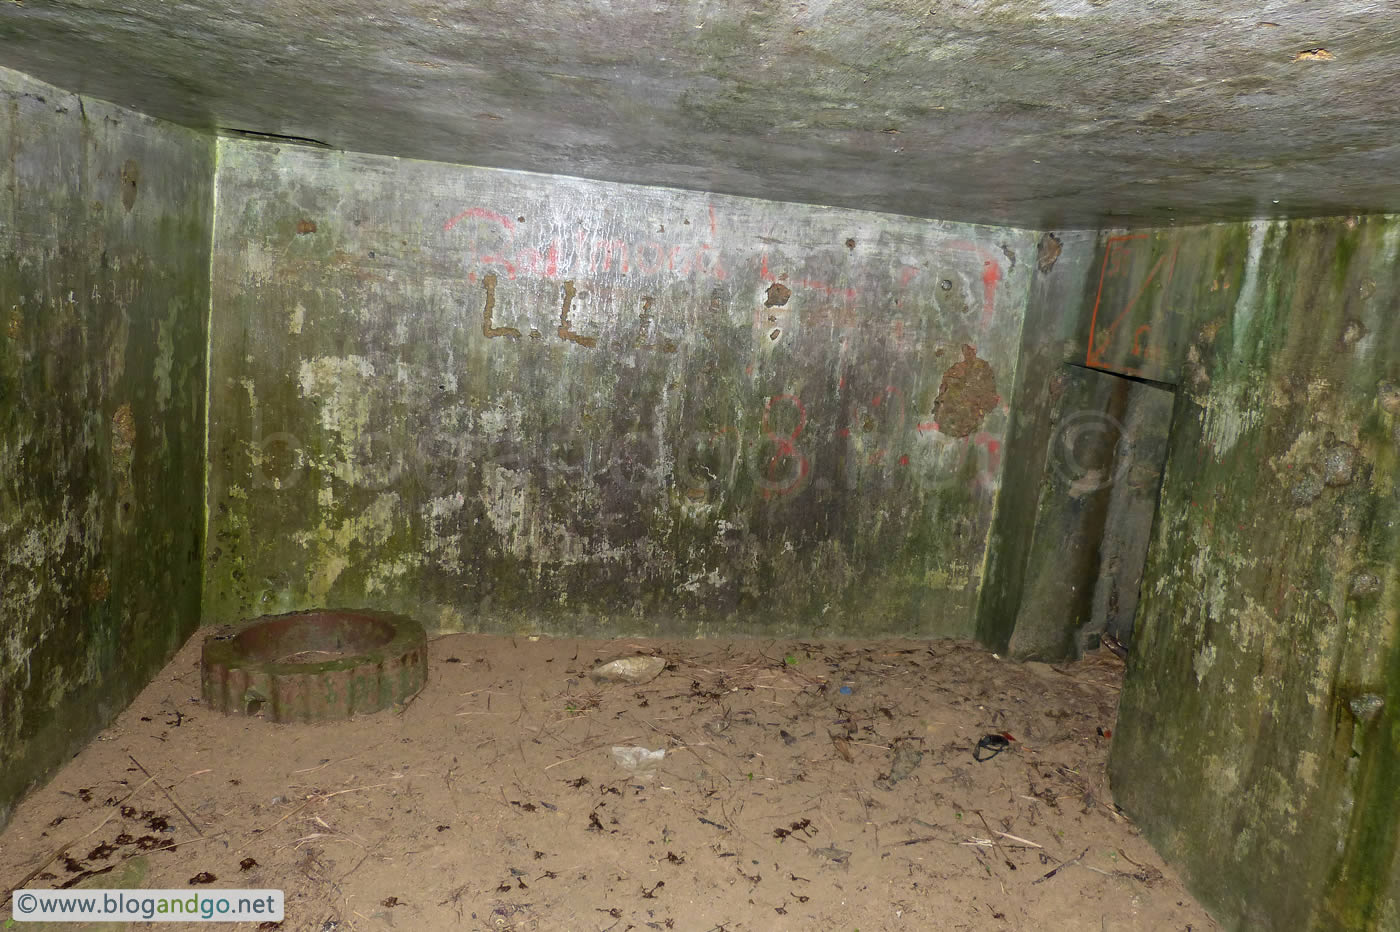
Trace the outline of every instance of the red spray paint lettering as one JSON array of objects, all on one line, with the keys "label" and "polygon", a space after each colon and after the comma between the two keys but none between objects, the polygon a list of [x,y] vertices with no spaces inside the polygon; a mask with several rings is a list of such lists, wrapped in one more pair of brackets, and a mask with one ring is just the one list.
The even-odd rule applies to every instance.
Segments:
[{"label": "red spray paint lettering", "polygon": [[[654,276],[664,271],[683,277],[701,276],[723,281],[727,276],[719,249],[709,242],[675,244],[652,239],[637,241],[578,232],[575,249],[567,250],[557,235],[546,242],[523,242],[519,224],[503,212],[475,205],[458,213],[443,224],[444,233],[469,226],[466,221],[475,221],[467,264],[497,266],[510,281],[519,277],[545,279],[603,272],[624,275]],[[712,236],[718,225],[711,207],[710,227]]]}]

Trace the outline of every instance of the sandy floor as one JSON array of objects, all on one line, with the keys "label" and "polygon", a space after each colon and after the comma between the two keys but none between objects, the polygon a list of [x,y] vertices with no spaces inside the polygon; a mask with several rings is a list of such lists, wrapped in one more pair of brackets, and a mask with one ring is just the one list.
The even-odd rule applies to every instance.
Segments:
[{"label": "sandy floor", "polygon": [[[287,893],[286,930],[683,930],[687,932],[810,930],[1208,930],[1217,928],[1112,803],[1104,776],[1122,665],[1107,653],[1070,666],[1011,665],[972,645],[947,642],[619,642],[454,636],[432,642],[430,685],[406,708],[334,726],[287,726],[219,716],[199,706],[198,637],[109,729],[21,806],[0,840],[0,884],[56,887],[108,866],[134,867],[144,888],[185,887],[200,874],[212,887],[278,887]],[[643,686],[595,685],[586,674],[597,661],[632,652],[659,654],[669,660],[665,673]],[[666,751],[653,773],[629,773],[613,759],[614,745]],[[988,761],[973,760],[978,739],[1002,731],[1015,740]],[[84,886],[113,886],[114,872],[84,879]]]}]

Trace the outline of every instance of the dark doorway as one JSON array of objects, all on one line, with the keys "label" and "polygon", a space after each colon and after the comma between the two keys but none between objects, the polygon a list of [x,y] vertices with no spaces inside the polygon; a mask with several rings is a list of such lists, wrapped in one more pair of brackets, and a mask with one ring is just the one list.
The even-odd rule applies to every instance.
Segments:
[{"label": "dark doorway", "polygon": [[1023,593],[1010,646],[1013,657],[1055,659],[1079,655],[1098,646],[1106,634],[1125,646],[1130,644],[1143,571],[1165,463],[1174,397],[1169,385],[1068,364],[1052,379],[1051,436],[1038,500]]}]

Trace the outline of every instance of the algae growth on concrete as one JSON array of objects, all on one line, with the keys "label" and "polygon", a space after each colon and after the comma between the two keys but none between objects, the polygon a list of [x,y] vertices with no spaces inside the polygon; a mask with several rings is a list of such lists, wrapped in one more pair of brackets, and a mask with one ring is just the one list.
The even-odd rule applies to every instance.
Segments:
[{"label": "algae growth on concrete", "polygon": [[1400,758],[1394,728],[1400,709],[1400,500],[1397,496],[1400,408],[1393,394],[1400,364],[1400,219],[1374,217],[1252,224],[1153,235],[1195,250],[1200,259],[1176,270],[1194,301],[1181,347],[1177,414],[1137,626],[1139,643],[1126,683],[1112,763],[1114,794],[1168,858],[1181,866],[1196,893],[1233,928],[1391,930],[1400,922],[1395,842],[1400,814]]},{"label": "algae growth on concrete", "polygon": [[199,624],[202,550],[205,378],[214,147],[211,138],[63,91],[0,68],[0,279],[0,617],[5,621],[0,690],[0,824],[18,796],[76,750],[119,712]]},{"label": "algae growth on concrete", "polygon": [[1017,231],[223,140],[215,255],[208,614],[217,620],[338,603],[410,613],[436,629],[533,630],[561,633],[777,633],[971,635],[995,497],[1035,238]]}]

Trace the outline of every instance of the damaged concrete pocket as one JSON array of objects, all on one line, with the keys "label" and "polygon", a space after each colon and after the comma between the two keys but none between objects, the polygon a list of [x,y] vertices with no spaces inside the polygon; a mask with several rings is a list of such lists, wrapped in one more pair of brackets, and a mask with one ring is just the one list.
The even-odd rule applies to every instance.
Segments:
[{"label": "damaged concrete pocket", "polygon": [[963,359],[950,367],[944,375],[934,404],[933,413],[938,423],[938,430],[946,435],[960,438],[969,436],[980,427],[987,414],[1001,402],[996,386],[995,372],[987,361],[978,357],[974,346],[963,345]]}]

